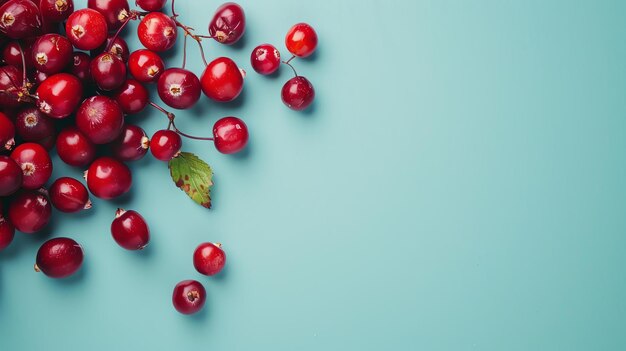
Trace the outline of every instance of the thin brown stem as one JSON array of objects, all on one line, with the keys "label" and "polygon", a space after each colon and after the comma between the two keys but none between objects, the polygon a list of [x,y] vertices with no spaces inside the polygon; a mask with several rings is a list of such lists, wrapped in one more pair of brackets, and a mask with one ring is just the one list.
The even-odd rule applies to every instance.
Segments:
[{"label": "thin brown stem", "polygon": [[183,132],[179,130],[176,126],[174,121],[175,119],[175,114],[171,113],[160,106],[153,102],[149,102],[150,105],[166,115],[168,119],[168,125],[167,129],[171,129],[180,135],[190,139],[199,140],[211,141],[215,140],[211,137],[203,137],[193,136]]},{"label": "thin brown stem", "polygon": [[288,61],[292,61],[290,60],[294,58],[293,57],[287,61],[282,61],[282,63],[289,66],[293,71],[295,76],[298,77],[298,75],[295,69],[291,63]]},{"label": "thin brown stem", "polygon": [[184,24],[177,20],[178,15],[175,11],[175,1],[173,0],[171,4],[172,14],[171,18],[175,22],[176,26],[182,28],[185,33],[185,41],[187,36],[189,36],[196,41],[199,47],[202,59],[205,66],[208,65],[205,55],[203,47],[201,42],[203,38],[212,38],[211,36],[203,35],[198,35],[194,33],[195,29]]},{"label": "thin brown stem", "polygon": [[174,131],[182,136],[183,136],[190,139],[199,140],[212,141],[215,139],[211,137],[199,137],[190,135],[183,132],[178,129],[175,124],[173,119],[171,120],[170,121],[170,127],[173,128]]},{"label": "thin brown stem", "polygon": [[292,60],[296,58],[296,57],[295,55],[291,55],[293,56],[286,61],[284,61],[285,64],[289,64]]},{"label": "thin brown stem", "polygon": [[182,68],[184,69],[186,65],[187,47],[187,34],[185,34],[184,37],[183,53],[183,57]]},{"label": "thin brown stem", "polygon": [[114,42],[117,38],[121,32],[130,21],[137,18],[137,15],[133,10],[130,15],[126,18],[120,27],[115,33],[107,45],[104,51],[105,52],[109,52]]}]

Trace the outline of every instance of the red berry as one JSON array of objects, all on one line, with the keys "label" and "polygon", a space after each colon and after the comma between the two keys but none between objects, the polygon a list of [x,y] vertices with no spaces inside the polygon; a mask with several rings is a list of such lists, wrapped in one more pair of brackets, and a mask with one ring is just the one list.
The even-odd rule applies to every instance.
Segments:
[{"label": "red berry", "polygon": [[81,182],[73,178],[67,177],[61,177],[52,184],[49,191],[50,200],[55,208],[62,212],[72,213],[91,208],[92,206],[87,189]]},{"label": "red berry", "polygon": [[54,139],[56,132],[54,121],[35,107],[30,106],[21,110],[17,115],[15,124],[17,133],[23,140],[30,142],[36,142],[41,144],[41,142],[50,138],[54,141]]},{"label": "red berry", "polygon": [[96,56],[104,52],[106,48],[110,46],[108,53],[112,54],[120,58],[123,62],[127,62],[130,54],[128,45],[127,45],[126,41],[119,36],[116,37],[113,35],[108,37],[106,41],[99,47],[95,49],[90,52],[92,56]]},{"label": "red berry", "polygon": [[121,247],[130,250],[142,250],[149,242],[150,236],[150,232],[144,218],[138,213],[132,210],[127,211],[119,208],[116,212],[116,216],[111,225],[111,232],[114,239]]},{"label": "red berry", "polygon": [[192,314],[201,310],[205,304],[206,298],[206,290],[200,282],[193,280],[185,280],[177,284],[174,289],[172,297],[172,301],[174,306],[177,311],[183,314]]},{"label": "red berry", "polygon": [[182,145],[182,140],[179,134],[174,131],[170,130],[160,130],[155,132],[150,142],[150,148],[151,152],[156,159],[167,162],[173,158],[177,156],[181,149]]},{"label": "red berry", "polygon": [[49,75],[43,72],[37,70],[33,72],[33,78],[35,82],[36,87],[37,86],[44,82],[44,81],[48,79]]},{"label": "red berry", "polygon": [[294,110],[303,110],[310,106],[314,99],[315,93],[313,86],[307,78],[300,76],[296,76],[285,83],[280,94],[285,105]]},{"label": "red berry", "polygon": [[126,124],[123,128],[122,132],[118,138],[114,141],[111,144],[112,153],[115,158],[121,161],[135,161],[144,157],[148,150],[149,144],[149,140],[145,132],[142,128],[135,125]]},{"label": "red berry", "polygon": [[220,6],[216,11],[208,27],[210,35],[216,40],[221,43],[229,45],[236,43],[244,34],[246,22],[243,8],[237,4],[232,2],[228,2]]},{"label": "red berry", "polygon": [[13,147],[15,143],[14,139],[15,133],[15,128],[14,124],[4,113],[0,112],[0,151],[3,149],[9,150]]},{"label": "red berry", "polygon": [[40,0],[39,5],[42,17],[47,21],[54,22],[61,22],[68,18],[70,14],[74,11],[74,7],[73,0]]},{"label": "red berry", "polygon": [[42,23],[38,7],[31,0],[10,0],[0,7],[0,32],[12,39],[20,39],[32,36],[37,34],[41,31]]},{"label": "red berry", "polygon": [[92,50],[97,48],[106,41],[108,29],[105,17],[97,11],[92,9],[87,8],[78,10],[71,14],[68,19],[65,26],[67,36],[71,43],[77,48],[81,50]]},{"label": "red berry", "polygon": [[164,64],[161,58],[155,53],[146,49],[141,49],[130,54],[128,61],[128,67],[130,72],[134,78],[143,83],[156,82],[164,70]]},{"label": "red berry", "polygon": [[121,26],[129,17],[129,5],[127,0],[88,0],[88,8],[95,10],[101,13],[106,20],[109,31],[114,31],[121,27]]},{"label": "red berry", "polygon": [[85,175],[90,192],[97,197],[107,200],[118,197],[129,191],[132,184],[132,176],[128,167],[121,162],[109,157],[102,157],[95,160],[91,165]]},{"label": "red berry", "polygon": [[149,97],[147,89],[140,83],[136,80],[132,79],[128,79],[113,93],[112,97],[120,106],[125,114],[135,114],[141,112],[149,102]]},{"label": "red berry", "polygon": [[95,144],[103,144],[111,142],[120,135],[123,126],[124,120],[123,112],[119,105],[113,100],[104,96],[94,96],[83,101],[76,114],[76,125],[81,132],[85,135]]},{"label": "red berry", "polygon": [[5,64],[21,68],[22,66],[22,55],[19,48],[21,48],[24,55],[24,62],[26,63],[26,67],[28,68],[32,67],[31,55],[31,51],[27,44],[26,47],[20,45],[20,42],[16,40],[17,41],[12,41],[6,44],[2,52],[3,52],[2,58],[3,58]]},{"label": "red berry", "polygon": [[14,237],[15,232],[15,228],[11,222],[0,213],[0,251],[1,251],[10,245]]},{"label": "red berry", "polygon": [[52,213],[51,206],[47,197],[42,191],[27,190],[17,194],[12,200],[9,205],[8,214],[9,219],[16,229],[21,232],[29,234],[37,232],[44,228],[49,222]]},{"label": "red berry", "polygon": [[264,75],[268,75],[273,73],[279,69],[281,61],[279,52],[273,45],[269,44],[263,44],[256,47],[253,51],[251,55],[251,64],[253,68],[256,72]]},{"label": "red berry", "polygon": [[196,270],[200,273],[209,276],[217,275],[223,268],[226,262],[226,257],[225,253],[221,248],[221,244],[207,242],[199,245],[195,250],[193,256],[193,263]]},{"label": "red berry", "polygon": [[224,117],[215,122],[213,129],[214,141],[216,149],[220,152],[226,154],[232,154],[241,151],[246,146],[249,136],[247,126],[241,119],[234,117]]},{"label": "red berry", "polygon": [[0,94],[0,106],[9,108],[18,106],[22,103],[18,100],[18,96],[17,94],[22,88],[21,84],[22,80],[22,71],[14,66],[4,66],[0,68],[0,91],[5,92],[5,93]]},{"label": "red berry", "polygon": [[224,102],[232,101],[239,96],[243,88],[244,78],[243,74],[237,66],[235,62],[229,58],[225,57],[219,57],[208,64],[201,77],[201,84],[204,94],[215,101]]},{"label": "red berry", "polygon": [[314,29],[309,25],[305,23],[298,23],[292,27],[288,32],[285,39],[285,44],[287,48],[293,55],[304,58],[310,56],[316,49],[318,41],[317,35]]},{"label": "red berry", "polygon": [[8,196],[14,193],[19,190],[22,184],[23,174],[21,169],[19,165],[11,158],[7,156],[0,155],[0,196]]},{"label": "red berry", "polygon": [[90,83],[92,82],[92,79],[90,69],[91,57],[87,54],[83,52],[75,52],[73,55],[73,63],[69,70],[70,73],[75,76],[78,77],[83,84]]},{"label": "red berry", "polygon": [[136,0],[136,5],[138,6],[145,11],[157,11],[161,10],[164,6],[167,0]]},{"label": "red berry", "polygon": [[36,91],[39,98],[37,105],[40,110],[49,116],[55,118],[65,118],[74,112],[80,103],[82,96],[82,85],[79,79],[72,75],[67,73],[59,73],[51,76],[40,84]]},{"label": "red berry", "polygon": [[160,52],[168,50],[174,46],[177,36],[177,30],[176,23],[168,16],[160,12],[151,12],[142,19],[137,29],[138,37],[141,43],[148,49],[156,52]]},{"label": "red berry", "polygon": [[23,143],[14,149],[10,156],[20,167],[22,169],[23,175],[22,187],[26,189],[37,189],[43,186],[51,176],[53,167],[51,159],[47,151],[41,145],[34,143]]},{"label": "red berry", "polygon": [[158,81],[157,86],[157,91],[161,100],[169,106],[178,109],[186,109],[194,105],[199,99],[201,93],[200,82],[195,74],[185,69],[179,68],[169,68],[163,72]]},{"label": "red berry", "polygon": [[43,272],[47,276],[53,278],[63,278],[74,274],[82,265],[84,255],[82,248],[77,242],[72,239],[63,237],[58,237],[46,241],[38,250],[36,258],[35,270]]},{"label": "red berry", "polygon": [[59,133],[56,142],[57,153],[62,161],[69,165],[77,167],[83,167],[89,165],[94,159],[96,155],[96,150],[94,144],[82,133],[75,126],[68,126]]},{"label": "red berry", "polygon": [[90,71],[93,79],[99,89],[107,91],[113,90],[118,88],[123,84],[126,79],[126,66],[122,60],[122,59],[115,55],[107,52],[108,53],[103,53],[93,58],[90,64]]},{"label": "red berry", "polygon": [[66,38],[58,34],[45,34],[37,39],[33,45],[32,50],[32,61],[37,70],[47,74],[51,74],[58,73],[65,69],[72,61],[73,49],[70,41]]}]

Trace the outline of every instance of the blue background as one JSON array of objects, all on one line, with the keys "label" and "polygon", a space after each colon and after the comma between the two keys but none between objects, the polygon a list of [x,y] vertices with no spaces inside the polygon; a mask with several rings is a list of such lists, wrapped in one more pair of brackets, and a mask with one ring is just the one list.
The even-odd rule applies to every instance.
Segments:
[{"label": "blue background", "polygon": [[[177,350],[201,347],[210,350],[616,350],[626,348],[625,208],[626,194],[626,48],[624,20],[626,1],[407,1],[242,1],[249,22],[242,44],[228,48],[211,41],[204,43],[209,59],[227,54],[248,71],[243,95],[236,102],[220,106],[203,97],[196,108],[178,113],[179,128],[207,136],[216,118],[233,114],[246,120],[251,133],[250,147],[242,156],[219,155],[211,144],[186,140],[183,148],[204,157],[215,169],[214,207],[210,212],[194,204],[171,183],[166,165],[149,157],[132,164],[134,183],[131,195],[109,203],[97,200],[91,212],[70,216],[55,213],[50,235],[73,237],[83,245],[87,256],[81,274],[66,280],[53,280],[32,271],[34,256],[45,236],[18,235],[10,248],[0,254],[0,350]],[[288,110],[280,100],[280,88],[292,73],[284,66],[276,77],[262,77],[251,70],[248,56],[256,44],[272,42],[285,54],[283,39],[289,27],[300,20],[313,24],[321,41],[314,58],[295,61],[296,68],[316,86],[316,104],[304,114]],[[110,238],[109,226],[117,206],[140,211],[151,224],[152,244],[142,253],[123,251]],[[204,312],[191,317],[178,314],[171,305],[171,291],[178,281],[193,278],[204,282],[209,294]],[[222,275],[210,279],[195,272],[190,258],[196,245],[204,241],[222,242],[229,258]],[[178,1],[180,19],[203,32],[218,2]],[[165,118],[154,110],[130,118],[151,133],[166,126]],[[55,176],[79,176],[82,170],[65,168],[55,155]],[[199,75],[203,67],[195,46],[189,46],[190,67]],[[170,66],[181,65],[181,40],[167,61]],[[132,29],[124,33],[132,48],[140,47]]]}]

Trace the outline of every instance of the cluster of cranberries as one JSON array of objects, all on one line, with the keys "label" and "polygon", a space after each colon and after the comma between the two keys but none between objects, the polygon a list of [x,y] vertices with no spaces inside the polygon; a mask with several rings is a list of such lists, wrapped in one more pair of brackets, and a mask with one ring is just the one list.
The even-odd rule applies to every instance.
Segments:
[{"label": "cluster of cranberries", "polygon": [[[244,10],[236,3],[225,3],[217,9],[208,27],[208,35],[200,35],[180,21],[171,0],[171,16],[161,12],[168,0],[135,0],[140,10],[131,9],[127,0],[88,0],[88,8],[75,10],[73,0],[0,0],[0,252],[12,242],[16,230],[27,234],[39,232],[50,222],[53,206],[60,212],[73,213],[92,208],[90,194],[106,201],[128,193],[132,183],[132,173],[125,163],[142,159],[149,152],[158,160],[169,162],[181,153],[182,138],[212,141],[219,152],[229,154],[240,152],[248,142],[248,128],[240,118],[229,116],[216,120],[211,138],[188,135],[176,127],[174,114],[151,100],[146,85],[154,83],[161,102],[174,109],[188,109],[198,102],[202,94],[217,102],[228,102],[238,98],[243,88],[245,73],[231,58],[219,57],[208,63],[204,55],[202,39],[212,39],[224,45],[234,44],[243,36],[246,24]],[[262,74],[272,74],[283,63],[292,67],[290,61],[296,57],[309,57],[317,47],[317,35],[311,26],[301,23],[292,27],[286,38],[286,47],[294,55],[287,61],[281,61],[279,51],[270,44],[259,45],[252,53],[251,61],[253,69]],[[35,270],[55,279],[70,276],[80,268],[83,261],[83,249],[71,238],[57,237],[43,243],[37,252]],[[120,247],[130,250],[140,250],[150,242],[150,230],[145,220],[137,211],[118,209],[111,226],[112,237]],[[175,286],[172,302],[178,311],[185,314],[194,313],[203,307],[206,292],[201,283],[188,279]],[[301,110],[307,108],[315,98],[312,84],[294,71],[295,76],[282,88],[282,100],[290,109]],[[225,255],[220,244],[203,243],[194,251],[193,260],[197,272],[206,275],[216,275],[225,265]],[[126,116],[142,112],[148,105],[167,116],[167,128],[155,132],[150,139],[142,127],[126,122]],[[86,185],[74,178],[62,177],[49,183],[53,167],[49,152],[55,147],[60,159],[71,166],[84,168]],[[187,38],[197,42],[205,67],[200,76],[185,68]],[[180,34],[185,38],[182,67],[167,67],[159,54],[173,48]],[[120,34],[129,22],[139,20],[137,35],[144,48],[132,52]]]}]

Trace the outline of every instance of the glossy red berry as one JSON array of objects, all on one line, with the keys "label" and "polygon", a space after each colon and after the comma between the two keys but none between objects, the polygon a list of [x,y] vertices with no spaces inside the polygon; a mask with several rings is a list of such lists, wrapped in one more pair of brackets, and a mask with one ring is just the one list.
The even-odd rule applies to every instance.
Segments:
[{"label": "glossy red berry", "polygon": [[70,73],[80,79],[83,84],[91,83],[92,79],[90,69],[91,57],[87,54],[83,52],[74,52],[73,57],[72,64],[69,69]]},{"label": "glossy red berry", "polygon": [[56,142],[57,153],[62,161],[69,165],[77,167],[84,167],[90,164],[95,159],[96,153],[96,149],[93,143],[81,132],[75,126],[68,126],[58,134]]},{"label": "glossy red berry", "polygon": [[74,46],[81,50],[92,50],[97,48],[105,42],[108,32],[107,23],[105,17],[96,10],[87,8],[78,10],[71,14],[67,20],[65,27],[67,37]]},{"label": "glossy red berry", "polygon": [[8,247],[12,241],[14,237],[15,232],[15,228],[11,222],[0,213],[0,251],[1,251]]},{"label": "glossy red berry", "polygon": [[141,250],[149,243],[150,235],[149,228],[144,218],[140,214],[132,210],[117,209],[116,215],[111,225],[111,232],[114,240],[123,248],[130,250]]},{"label": "glossy red berry", "polygon": [[22,71],[14,66],[2,66],[0,69],[0,91],[5,92],[0,95],[0,106],[10,108],[19,106],[21,102],[18,98],[18,94],[23,88],[21,84],[22,78]]},{"label": "glossy red berry", "polygon": [[8,212],[8,218],[18,231],[29,234],[37,232],[41,230],[48,224],[51,217],[52,210],[48,198],[43,192],[34,190],[27,190],[18,193],[12,200],[9,205]]},{"label": "glossy red berry", "polygon": [[49,138],[55,139],[56,131],[54,121],[34,106],[29,106],[19,111],[17,115],[15,125],[17,133],[24,141],[40,143],[40,144]]},{"label": "glossy red berry", "polygon": [[106,20],[109,31],[114,31],[120,28],[123,23],[129,18],[130,14],[129,5],[127,0],[88,0],[88,8],[93,9],[101,13]]},{"label": "glossy red berry", "polygon": [[12,39],[21,39],[35,35],[39,33],[42,26],[42,22],[38,7],[31,0],[9,0],[0,7],[0,32]]},{"label": "glossy red berry", "polygon": [[142,19],[137,29],[138,37],[141,43],[148,49],[156,52],[160,52],[168,50],[174,46],[177,36],[177,29],[176,24],[170,17],[163,13],[159,12],[151,12]]},{"label": "glossy red berry", "polygon": [[206,291],[202,284],[195,280],[185,280],[177,284],[174,289],[172,297],[172,301],[174,306],[177,311],[183,314],[192,314],[201,310],[205,304],[206,298]]},{"label": "glossy red berry", "polygon": [[161,10],[164,6],[167,0],[136,0],[136,5],[138,6],[145,11],[157,11]]},{"label": "glossy red berry", "polygon": [[161,100],[169,106],[178,109],[187,109],[194,105],[199,99],[201,92],[200,82],[195,74],[185,69],[179,68],[169,68],[163,72],[158,81],[157,86],[157,91]]},{"label": "glossy red berry", "polygon": [[209,276],[217,275],[223,268],[226,262],[226,256],[219,243],[213,243],[207,242],[199,245],[195,250],[193,256],[193,263],[196,270],[200,273]]},{"label": "glossy red berry", "polygon": [[293,55],[304,58],[310,56],[316,50],[318,39],[316,32],[309,24],[303,23],[298,23],[292,27],[288,32],[285,39],[285,44],[287,48]]},{"label": "glossy red berry", "polygon": [[15,143],[14,139],[15,133],[15,127],[13,122],[9,118],[6,114],[0,112],[0,151],[3,149],[9,150],[13,147]]},{"label": "glossy red berry", "polygon": [[23,174],[21,169],[19,165],[11,158],[7,156],[0,155],[0,197],[8,196],[14,193],[19,190],[22,184]]},{"label": "glossy red berry", "polygon": [[130,190],[132,183],[132,176],[128,167],[121,162],[109,157],[102,157],[95,160],[91,165],[85,175],[87,181],[87,185],[91,193],[96,197],[108,200],[118,197],[126,193]]},{"label": "glossy red berry", "polygon": [[125,162],[138,160],[144,157],[148,150],[149,146],[149,140],[144,130],[139,126],[127,124],[123,128],[122,132],[118,138],[110,144],[113,156],[117,159]]},{"label": "glossy red berry", "polygon": [[277,71],[280,66],[281,61],[279,52],[273,45],[269,44],[263,44],[258,46],[252,51],[251,58],[251,64],[253,68],[256,72],[260,74],[267,75],[271,74]]},{"label": "glossy red berry", "polygon": [[125,114],[135,114],[140,112],[145,108],[149,101],[149,97],[147,89],[139,82],[133,79],[127,79],[112,95],[112,97],[120,106]]},{"label": "glossy red berry", "polygon": [[39,6],[42,16],[46,21],[55,22],[61,22],[68,18],[70,14],[74,12],[74,5],[73,0],[39,0]]},{"label": "glossy red berry", "polygon": [[102,45],[96,49],[92,50],[90,53],[94,57],[102,53],[109,47],[108,53],[115,55],[120,58],[123,62],[127,63],[130,53],[129,48],[125,40],[119,36],[116,37],[113,35],[108,37],[106,41]]},{"label": "glossy red berry", "polygon": [[23,176],[22,187],[26,189],[37,189],[43,186],[51,176],[53,167],[51,159],[46,149],[42,146],[38,144],[29,142],[21,144],[14,149],[10,157],[19,165],[22,170]]},{"label": "glossy red berry", "polygon": [[222,118],[215,122],[213,129],[214,143],[217,150],[222,153],[227,154],[236,153],[240,151],[246,146],[249,136],[247,126],[241,119],[232,116]]},{"label": "glossy red berry", "polygon": [[146,49],[141,49],[131,53],[128,60],[128,67],[130,72],[133,76],[136,79],[140,82],[145,83],[156,82],[164,70],[165,70],[163,61],[158,54]]},{"label": "glossy red berry", "polygon": [[227,2],[219,7],[216,11],[208,27],[210,35],[216,40],[221,43],[229,45],[236,43],[244,34],[246,25],[246,21],[243,8],[238,4],[231,2]]},{"label": "glossy red berry", "polygon": [[38,250],[36,258],[35,271],[44,273],[47,276],[53,278],[63,278],[71,275],[78,271],[82,264],[84,256],[82,248],[77,242],[72,239],[63,237],[58,237],[46,241]]},{"label": "glossy red berry", "polygon": [[118,88],[123,84],[126,79],[126,66],[122,60],[122,59],[115,55],[107,52],[108,53],[103,53],[93,58],[90,64],[90,69],[91,75],[98,88],[105,91],[113,90]]},{"label": "glossy red berry", "polygon": [[32,61],[36,69],[44,73],[49,74],[59,73],[67,67],[72,62],[73,50],[71,43],[67,38],[58,34],[45,34],[37,39],[33,45],[32,50]]},{"label": "glossy red berry", "polygon": [[282,89],[281,94],[282,100],[286,106],[294,110],[303,110],[310,106],[314,99],[315,95],[315,90],[309,80],[302,76],[296,76],[285,83]]},{"label": "glossy red berry", "polygon": [[73,75],[66,73],[59,73],[51,76],[39,85],[36,92],[39,98],[37,104],[38,108],[47,115],[54,118],[65,118],[74,112],[78,106],[82,98],[82,85],[79,79]]},{"label": "glossy red berry", "polygon": [[223,102],[231,101],[239,96],[243,88],[244,76],[234,61],[226,57],[219,57],[208,64],[200,79],[202,90],[206,96],[216,101]]},{"label": "glossy red berry", "polygon": [[94,96],[85,100],[78,109],[76,115],[76,125],[81,132],[86,136],[95,144],[105,144],[111,142],[120,135],[124,122],[123,112],[120,106],[113,100],[104,96]]},{"label": "glossy red berry", "polygon": [[174,131],[170,130],[160,130],[155,132],[150,141],[150,150],[152,154],[156,159],[167,162],[178,155],[181,149],[182,145],[182,140],[179,134]]},{"label": "glossy red berry", "polygon": [[6,44],[2,52],[2,59],[4,60],[4,64],[21,68],[22,66],[22,55],[19,48],[21,48],[24,55],[24,61],[27,68],[32,67],[31,55],[31,51],[27,45],[20,45],[20,42],[16,40],[17,41],[12,41]]},{"label": "glossy red berry", "polygon": [[61,177],[52,184],[49,190],[49,195],[53,206],[61,212],[70,213],[78,212],[82,210],[91,208],[92,206],[87,189],[81,182],[73,178],[67,177]]}]

